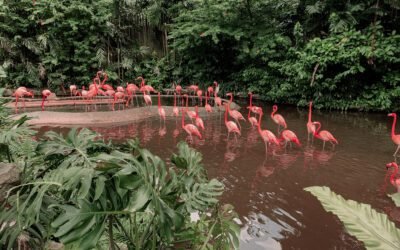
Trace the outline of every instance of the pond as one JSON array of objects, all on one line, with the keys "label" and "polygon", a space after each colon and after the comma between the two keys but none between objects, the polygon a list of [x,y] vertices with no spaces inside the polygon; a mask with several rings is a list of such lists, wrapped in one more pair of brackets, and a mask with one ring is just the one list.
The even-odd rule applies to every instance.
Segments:
[{"label": "pond", "polygon": [[[203,154],[203,163],[211,177],[216,177],[225,184],[226,188],[221,201],[233,204],[243,223],[241,234],[241,249],[364,249],[363,245],[344,231],[342,223],[333,215],[324,211],[318,200],[302,188],[316,185],[329,187],[346,198],[370,204],[379,211],[387,212],[392,219],[396,220],[398,212],[391,201],[387,198],[386,193],[394,193],[395,189],[385,181],[386,170],[385,164],[393,160],[393,154],[396,148],[390,138],[391,119],[382,113],[345,113],[314,110],[313,120],[318,121],[337,138],[340,144],[333,150],[329,144],[323,151],[321,141],[307,142],[306,124],[307,120],[307,110],[289,106],[280,105],[278,112],[284,116],[290,129],[296,132],[303,145],[299,148],[295,146],[284,149],[270,149],[266,156],[264,143],[259,136],[257,130],[250,127],[249,123],[242,123],[242,136],[236,141],[232,135],[227,142],[227,132],[223,118],[223,113],[203,117],[206,129],[203,133],[204,140],[195,140],[191,145]],[[177,142],[186,139],[186,133],[180,128],[180,118],[167,117],[166,126],[160,125],[159,118],[156,116],[127,125],[91,128],[106,138],[118,141],[139,137],[142,145],[168,161]],[[269,116],[264,115],[261,124],[276,133],[278,129]],[[54,130],[66,133],[70,128],[40,127],[40,135],[49,130]],[[270,113],[272,108],[270,104],[256,102],[256,105],[263,107],[265,113]],[[242,107],[246,106],[246,100],[238,101]],[[246,111],[242,109],[243,115],[247,117]]]}]

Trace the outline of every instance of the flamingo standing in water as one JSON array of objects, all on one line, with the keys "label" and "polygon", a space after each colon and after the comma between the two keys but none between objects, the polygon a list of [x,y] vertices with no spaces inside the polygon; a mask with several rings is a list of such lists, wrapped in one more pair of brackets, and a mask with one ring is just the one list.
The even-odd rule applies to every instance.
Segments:
[{"label": "flamingo standing in water", "polygon": [[330,132],[325,130],[320,131],[321,127],[321,123],[317,121],[312,123],[317,126],[318,126],[314,132],[314,134],[313,134],[315,138],[320,139],[323,141],[323,150],[325,146],[326,141],[327,142],[330,142],[332,145],[333,146],[336,144],[338,144],[338,142]]},{"label": "flamingo standing in water", "polygon": [[201,117],[199,117],[198,111],[198,107],[196,104],[195,108],[196,112],[195,110],[196,115],[195,119],[195,123],[197,127],[202,129],[203,130],[205,129],[204,124],[204,123]]},{"label": "flamingo standing in water", "polygon": [[278,125],[278,134],[280,131],[280,127],[282,126],[285,130],[287,127],[287,125],[285,120],[282,115],[278,114],[274,114],[276,113],[278,109],[277,105],[273,105],[273,110],[271,114],[271,117],[274,122]]},{"label": "flamingo standing in water", "polygon": [[204,93],[206,94],[205,107],[206,112],[209,113],[213,112],[213,110],[211,106],[210,104],[209,106],[208,99],[209,97],[209,93]]},{"label": "flamingo standing in water", "polygon": [[397,176],[399,167],[398,167],[397,163],[393,162],[386,164],[386,168],[388,169],[392,167],[394,168],[394,170],[391,175],[390,177],[390,181],[393,186],[397,189],[397,192],[400,192],[400,178]]},{"label": "flamingo standing in water", "polygon": [[[248,120],[252,126],[253,127],[257,126],[258,124],[257,119],[254,117],[250,116],[252,108],[253,108],[252,103],[252,93],[250,93],[250,105],[246,108],[248,108]],[[257,111],[260,116],[262,114],[262,110],[261,108],[261,113],[258,109]]]},{"label": "flamingo standing in water", "polygon": [[186,111],[183,109],[181,109],[182,115],[182,127],[185,131],[190,137],[191,141],[193,141],[193,135],[199,137],[197,138],[202,139],[202,136],[198,128],[193,124],[186,124],[185,126],[184,116]]},{"label": "flamingo standing in water", "polygon": [[132,83],[129,83],[127,82],[126,90],[128,95],[128,99],[126,105],[127,107],[129,104],[129,102],[133,103],[133,95],[134,95],[138,106],[138,101],[136,93],[136,91],[139,91],[139,89],[137,85]]},{"label": "flamingo standing in water", "polygon": [[[113,97],[114,95],[114,98],[112,106],[112,110],[114,111],[115,110],[114,106],[115,108],[115,104],[118,100],[118,105],[120,108],[120,104],[119,100],[125,101],[124,100],[125,96],[124,92],[122,92],[116,91],[118,92],[114,92]],[[123,106],[124,108],[124,105]]]},{"label": "flamingo standing in water", "polygon": [[229,115],[236,121],[239,126],[240,130],[241,129],[240,120],[244,120],[245,121],[244,117],[243,116],[239,111],[235,110],[230,110],[230,106],[233,101],[233,95],[232,93],[228,93],[227,96],[230,96],[230,100],[228,106]]},{"label": "flamingo standing in water", "polygon": [[179,115],[179,110],[176,105],[176,93],[174,93],[174,101],[173,112],[174,116],[178,117]]},{"label": "flamingo standing in water", "polygon": [[188,108],[188,96],[187,94],[183,95],[186,97],[186,112],[189,118],[193,121],[194,118],[195,120],[196,116],[196,112],[194,111],[189,111]]},{"label": "flamingo standing in water", "polygon": [[236,141],[237,139],[237,134],[241,135],[241,133],[236,123],[232,121],[228,121],[229,105],[230,105],[229,103],[225,103],[225,113],[224,118],[225,124],[227,128],[228,132],[228,139],[229,141],[229,136],[231,132],[233,132],[235,136]]},{"label": "flamingo standing in water", "polygon": [[23,104],[24,109],[25,107],[25,99],[22,97],[28,96],[34,98],[34,96],[33,92],[27,90],[26,87],[20,87],[13,93],[13,97],[14,95],[16,99],[15,106],[16,113],[18,110],[18,102],[19,98],[22,98]]},{"label": "flamingo standing in water", "polygon": [[152,104],[152,100],[150,95],[146,94],[146,91],[143,90],[143,96],[145,103],[147,106],[151,106]]},{"label": "flamingo standing in water", "polygon": [[[259,112],[259,119],[257,124],[258,130],[258,131],[265,144],[266,150],[267,153],[268,145],[269,144],[274,144],[279,145],[279,141],[274,134],[270,131],[266,129],[264,130],[261,129],[261,121],[263,113],[262,111],[260,114]],[[250,110],[249,111],[250,113]]]},{"label": "flamingo standing in water", "polygon": [[165,120],[166,114],[164,108],[161,106],[160,93],[159,91],[158,94],[158,113],[160,117],[160,124],[161,122],[161,118],[164,122],[165,124]]},{"label": "flamingo standing in water", "polygon": [[310,134],[312,137],[312,139],[315,132],[316,128],[315,124],[313,124],[311,117],[312,119],[312,100],[311,102],[310,100],[309,105],[308,121],[307,124],[308,140],[310,139]]},{"label": "flamingo standing in water", "polygon": [[391,134],[391,138],[394,143],[398,146],[393,156],[396,156],[400,148],[400,134],[395,134],[395,129],[397,120],[397,116],[396,113],[391,113],[387,115],[393,117],[394,117],[392,125]]},{"label": "flamingo standing in water", "polygon": [[262,111],[261,107],[255,106],[252,104],[253,95],[250,91],[249,96],[250,94],[250,103],[248,107],[247,108],[252,112],[256,114],[261,115],[259,114],[263,112]]},{"label": "flamingo standing in water", "polygon": [[297,136],[293,131],[286,129],[284,130],[283,130],[281,134],[280,141],[285,141],[285,149],[286,147],[288,142],[291,143],[293,142],[299,146],[301,146],[301,144]]},{"label": "flamingo standing in water", "polygon": [[44,103],[46,99],[48,102],[48,98],[52,93],[50,90],[46,89],[42,91],[42,100],[41,107],[43,112],[44,110]]}]

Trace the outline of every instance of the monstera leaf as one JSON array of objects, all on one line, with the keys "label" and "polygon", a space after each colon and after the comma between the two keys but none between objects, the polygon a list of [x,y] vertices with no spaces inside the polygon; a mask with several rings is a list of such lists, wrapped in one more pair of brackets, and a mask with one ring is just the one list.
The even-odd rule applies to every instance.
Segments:
[{"label": "monstera leaf", "polygon": [[359,240],[362,241],[367,249],[400,249],[400,231],[393,222],[389,221],[387,215],[379,213],[368,204],[364,204],[351,200],[346,200],[341,196],[334,193],[327,187],[321,187],[315,186],[303,189],[314,195],[319,200],[326,211],[331,212],[339,217],[348,232]]}]

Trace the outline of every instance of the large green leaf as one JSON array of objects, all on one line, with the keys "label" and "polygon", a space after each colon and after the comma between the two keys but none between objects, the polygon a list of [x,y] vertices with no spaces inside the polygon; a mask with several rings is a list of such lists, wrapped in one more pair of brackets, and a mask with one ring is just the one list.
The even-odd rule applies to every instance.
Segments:
[{"label": "large green leaf", "polygon": [[338,216],[343,223],[348,233],[352,235],[364,243],[367,249],[400,249],[400,230],[396,228],[395,224],[388,219],[387,215],[380,213],[373,209],[370,205],[361,203],[351,200],[346,200],[341,196],[334,193],[327,187],[322,187],[314,186],[303,189],[314,195],[319,200],[326,211],[331,212]]}]

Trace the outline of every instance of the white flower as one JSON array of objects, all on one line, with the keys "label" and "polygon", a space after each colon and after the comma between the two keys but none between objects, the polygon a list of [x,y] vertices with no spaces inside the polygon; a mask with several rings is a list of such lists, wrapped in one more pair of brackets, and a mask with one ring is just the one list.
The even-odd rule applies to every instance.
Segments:
[{"label": "white flower", "polygon": [[190,216],[191,222],[196,222],[200,220],[199,212],[197,211],[190,213]]}]

